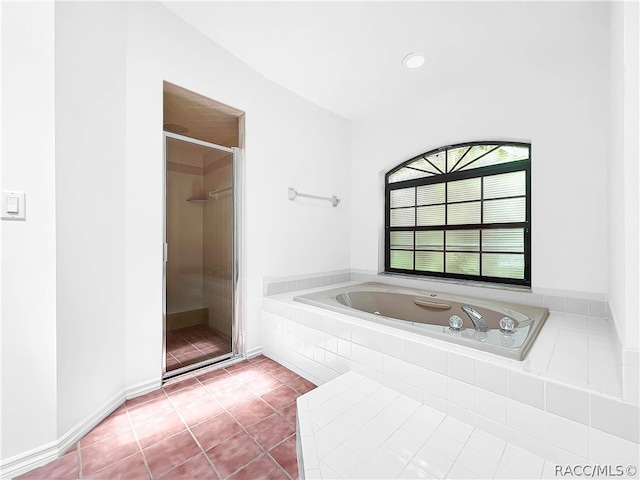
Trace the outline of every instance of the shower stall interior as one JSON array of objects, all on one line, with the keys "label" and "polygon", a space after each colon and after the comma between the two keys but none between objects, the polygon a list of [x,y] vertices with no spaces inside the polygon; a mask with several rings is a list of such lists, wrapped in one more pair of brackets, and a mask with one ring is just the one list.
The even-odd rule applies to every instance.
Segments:
[{"label": "shower stall interior", "polygon": [[173,376],[205,365],[227,359],[239,353],[235,349],[234,301],[235,255],[234,241],[235,231],[234,208],[234,149],[197,140],[177,134],[165,132],[165,187],[166,191],[165,230],[165,377]]}]

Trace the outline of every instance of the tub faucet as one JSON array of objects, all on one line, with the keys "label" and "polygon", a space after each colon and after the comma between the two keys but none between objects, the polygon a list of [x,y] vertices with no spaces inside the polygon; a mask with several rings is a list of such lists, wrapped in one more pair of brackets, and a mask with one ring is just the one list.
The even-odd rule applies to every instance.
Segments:
[{"label": "tub faucet", "polygon": [[474,326],[475,330],[478,332],[488,332],[488,325],[486,321],[480,313],[472,307],[467,305],[462,305],[462,309],[469,317]]}]

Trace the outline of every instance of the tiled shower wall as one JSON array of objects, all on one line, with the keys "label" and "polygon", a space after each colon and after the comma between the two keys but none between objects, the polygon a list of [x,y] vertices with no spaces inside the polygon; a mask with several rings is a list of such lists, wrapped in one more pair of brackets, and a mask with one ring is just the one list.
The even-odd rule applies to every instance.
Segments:
[{"label": "tiled shower wall", "polygon": [[186,154],[179,151],[173,154],[170,149],[174,161],[167,162],[167,198],[166,202],[167,238],[170,262],[167,263],[167,310],[169,314],[201,309],[205,307],[202,289],[203,259],[203,208],[201,204],[187,202],[187,200],[197,194],[202,195],[202,181],[201,168],[179,163]]},{"label": "tiled shower wall", "polygon": [[[213,197],[209,196],[204,206],[203,225],[203,284],[204,300],[209,309],[209,326],[225,337],[230,338],[232,329],[232,317],[233,293],[232,276],[233,254],[233,195],[230,189]],[[233,182],[232,157],[228,152],[210,151],[204,157],[203,181],[205,194],[231,187]]]}]

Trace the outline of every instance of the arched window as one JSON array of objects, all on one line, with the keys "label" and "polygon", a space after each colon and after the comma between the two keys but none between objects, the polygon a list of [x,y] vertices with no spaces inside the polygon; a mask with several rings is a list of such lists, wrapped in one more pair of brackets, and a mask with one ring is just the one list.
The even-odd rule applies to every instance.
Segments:
[{"label": "arched window", "polygon": [[385,271],[400,273],[523,285],[531,286],[531,176],[530,143],[474,142],[439,148],[410,159],[387,173],[385,180]]}]

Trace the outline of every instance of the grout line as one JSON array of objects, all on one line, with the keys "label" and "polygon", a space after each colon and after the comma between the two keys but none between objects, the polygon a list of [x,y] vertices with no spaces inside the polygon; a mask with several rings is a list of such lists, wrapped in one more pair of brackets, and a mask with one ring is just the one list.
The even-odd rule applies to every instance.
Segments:
[{"label": "grout line", "polygon": [[[284,467],[277,462],[269,452],[275,448],[277,447],[275,445],[271,450],[267,452],[266,453],[266,454],[283,472],[287,478],[294,480],[289,474]],[[279,444],[278,445],[285,442],[284,441]],[[291,437],[287,437],[287,439],[289,438]]]},{"label": "grout line", "polygon": [[[220,405],[222,412],[212,416],[207,421],[223,413],[228,414],[237,423],[242,431],[232,436],[243,433],[257,445],[261,453],[249,462],[229,474],[226,479],[264,456],[272,460],[283,473],[287,479],[295,480],[277,460],[271,455],[271,451],[297,435],[295,431],[268,449],[262,446],[257,440],[235,417],[232,410],[254,400],[260,400],[273,409],[273,412],[252,424],[248,428],[275,414],[286,421],[290,425],[296,426],[283,412],[291,406],[295,404],[295,400],[279,409],[272,406],[262,396],[270,393],[283,386],[288,387],[296,393],[296,397],[305,394],[276,377],[270,372],[278,369],[266,370],[259,365],[269,360],[265,357],[262,361],[256,361],[252,359],[246,359],[246,366],[233,371],[234,372],[249,367],[257,367],[262,373],[257,374],[242,381],[235,378],[237,385],[242,385],[250,391],[253,397],[246,401],[228,408],[220,403],[213,392],[207,388],[207,384],[203,383],[200,379],[191,373],[183,375],[183,378],[176,383],[186,380],[185,386],[174,391],[171,393],[179,392],[192,386],[197,385],[204,387],[212,401]],[[170,470],[160,473],[163,475],[201,454],[203,454],[217,476],[221,479],[223,478],[213,462],[208,456],[205,450],[193,433],[191,427],[187,423],[181,412],[181,408],[178,408],[163,386],[159,389],[159,393],[145,401],[131,406],[126,401],[122,403],[123,409],[119,415],[126,414],[127,425],[124,429],[119,428],[113,433],[91,444],[106,441],[131,429],[137,446],[137,451],[101,468],[92,474],[101,472],[140,453],[146,469],[148,480],[154,479],[145,452],[141,445],[137,428],[155,421],[159,418],[172,414],[168,413],[151,419],[138,425],[134,425],[131,416],[132,411],[142,408],[148,408],[152,402],[168,400],[172,408],[172,412],[177,414],[193,440],[200,449],[199,453],[182,462],[170,466]],[[259,394],[247,386],[246,382],[265,376],[270,377],[277,382],[275,387],[271,387],[266,392]],[[83,471],[82,438],[75,445],[76,451],[76,463],[78,474],[78,479],[82,480],[85,476]],[[158,444],[165,439],[162,439],[145,448],[149,449]],[[234,377],[233,373],[221,368],[228,375]],[[222,440],[218,445],[223,445],[230,437]],[[193,384],[188,381],[191,376],[196,380]],[[179,435],[185,431],[182,430],[170,436]],[[113,412],[102,421],[112,418]],[[216,370],[216,368],[207,369],[207,373]],[[296,380],[303,378],[296,374]],[[84,438],[91,432],[87,432]],[[219,391],[228,390],[226,388]]]},{"label": "grout line", "polygon": [[133,435],[138,446],[139,452],[142,456],[143,462],[147,470],[148,478],[151,479],[153,478],[150,468],[142,447],[139,440],[137,432],[133,423],[129,416],[128,409],[125,413],[129,421]]},{"label": "grout line", "polygon": [[[130,418],[126,406],[124,413],[126,416],[130,426],[130,428],[125,430],[118,430],[114,433],[104,438],[93,442],[87,446],[87,448],[112,438],[129,430],[131,430],[138,445],[138,449],[141,453],[140,446],[138,441]],[[78,458],[79,463],[78,474],[78,479],[83,480],[84,476],[81,451],[82,449],[80,444],[83,438],[85,438],[93,429],[86,434],[77,442]],[[129,455],[104,466],[91,474],[92,475],[102,471],[135,455],[136,453]],[[114,412],[113,412],[103,419],[101,423],[111,417]]]},{"label": "grout line", "polygon": [[[235,378],[238,386],[241,385],[248,389],[254,397],[231,408],[229,408],[219,402],[213,392],[199,378],[192,374],[184,377],[182,380],[186,380],[190,377],[195,378],[195,383],[186,382],[185,386],[171,392],[174,393],[184,390],[194,385],[199,385],[205,388],[212,401],[216,402],[222,408],[222,412],[203,421],[207,421],[223,413],[228,414],[239,426],[242,432],[256,444],[260,449],[261,453],[249,462],[233,471],[225,479],[235,474],[255,461],[265,455],[273,461],[279,469],[283,471],[287,479],[291,479],[291,477],[282,465],[281,466],[269,452],[283,443],[292,437],[295,437],[296,433],[289,435],[273,446],[268,450],[261,445],[237,419],[231,411],[253,400],[259,399],[274,410],[273,412],[249,426],[250,427],[262,421],[269,416],[276,414],[290,425],[293,423],[284,415],[283,410],[290,407],[296,400],[278,410],[261,397],[283,386],[287,386],[299,396],[303,394],[293,387],[276,377],[270,372],[259,366],[265,361],[257,362],[247,361],[247,367],[257,367],[263,372],[243,381]],[[137,404],[132,407],[128,405],[124,401],[124,414],[126,414],[129,428],[133,433],[138,448],[138,452],[105,466],[96,473],[112,466],[138,453],[142,454],[143,461],[146,468],[149,480],[154,478],[140,441],[136,427],[151,422],[146,422],[137,426],[133,424],[130,414],[133,409],[143,408],[148,407],[151,402],[164,399],[169,401],[173,411],[177,414],[192,438],[200,450],[198,455],[203,454],[217,476],[221,479],[223,478],[213,462],[208,456],[205,449],[193,433],[182,414],[180,409],[174,402],[171,395],[161,386],[162,394],[152,398],[147,401]],[[259,394],[246,385],[246,382],[263,376],[268,376],[277,382],[276,386],[261,394]],[[80,479],[84,478],[83,472],[81,447],[79,440],[76,446],[77,450],[78,478]],[[170,471],[176,468],[194,458],[196,456],[186,459],[182,462],[171,466]],[[235,377],[233,373],[243,368],[231,371],[222,368],[230,377]],[[104,440],[123,432],[119,430],[114,434],[102,440]],[[218,445],[223,444],[228,438],[222,440]],[[219,390],[223,391],[234,387],[229,387]],[[174,436],[184,432],[182,431],[171,436]],[[303,378],[298,375],[295,378]],[[161,440],[153,444],[157,445]],[[150,448],[154,445],[150,445],[146,448]],[[162,476],[168,472],[162,472]]]},{"label": "grout line", "polygon": [[[210,340],[210,347],[216,348],[215,353],[211,352],[207,353],[195,345],[192,341],[185,337],[180,333],[176,333],[177,338],[175,340],[180,341],[179,345],[166,352],[166,354],[174,358],[177,363],[177,368],[194,363],[193,358],[189,358],[185,357],[186,362],[180,361],[172,352],[185,346],[189,345],[202,355],[202,356],[212,358],[221,354],[220,350],[226,350],[226,348],[220,348],[220,343],[225,347],[229,344],[229,340],[218,342],[219,338],[223,338],[215,329],[213,335],[204,336],[201,332],[193,329],[199,326],[193,326],[191,327],[185,327],[185,329],[191,329],[195,335],[200,337],[201,340]],[[207,358],[201,358],[196,361],[200,361]]]},{"label": "grout line", "polygon": [[[236,418],[231,411],[221,404],[220,404],[225,411],[236,421],[246,435],[253,440],[263,452],[263,454],[259,455],[246,464],[229,474],[226,478],[230,477],[239,471],[245,468],[256,461],[265,454],[269,456],[274,462],[285,474],[288,478],[292,478],[286,471],[269,453],[269,451],[275,448],[292,436],[296,436],[295,432],[278,443],[276,445],[272,446],[270,450],[266,450],[248,431]],[[280,385],[260,395],[259,395],[248,387],[247,388],[252,392],[255,397],[254,399],[260,399],[275,411],[272,413],[252,424],[249,427],[257,424],[275,413],[278,415],[290,424],[293,423],[280,412],[282,411],[275,408],[265,400],[262,397],[262,396],[275,390],[286,384],[274,376],[269,372],[260,367],[265,373],[273,378],[280,383]],[[250,362],[251,364],[259,367],[259,364],[264,362]],[[290,388],[300,395],[303,395],[291,386]],[[237,407],[246,403],[252,400],[249,400],[238,405],[235,406]],[[232,375],[234,374],[224,369],[228,374]],[[291,404],[295,403],[295,401],[285,407],[283,408],[288,408]],[[238,382],[243,386],[245,382]],[[215,394],[210,393],[215,399]],[[201,383],[201,385],[205,385]]]},{"label": "grout line", "polygon": [[[284,472],[287,478],[291,478],[289,474],[284,469],[269,453],[247,430],[236,418],[230,411],[234,409],[229,409],[225,406],[218,402],[214,394],[200,381],[198,377],[193,377],[196,379],[196,383],[205,388],[205,389],[215,402],[216,401],[229,416],[234,419],[244,433],[261,449],[263,453],[259,455],[244,465],[238,468],[234,471],[224,478],[228,478],[235,474],[266,454],[272,459],[277,466],[279,468]],[[185,420],[182,416],[179,409],[175,406],[171,400],[170,396],[165,392],[165,394],[169,400],[172,406],[181,419],[185,425],[187,430],[205,456],[209,464],[213,467],[215,472],[218,477],[222,479],[222,476],[215,466],[214,462],[209,458],[204,449],[191,430],[191,429]],[[274,409],[274,413],[276,413],[288,423],[291,424],[291,422],[282,414],[280,410],[276,409],[263,399],[261,395],[259,395],[244,384],[244,382],[238,381],[238,385],[242,385],[250,391],[255,397],[252,399],[237,405],[235,407],[245,404],[254,399],[259,399],[263,401],[272,408]],[[263,395],[272,391],[281,386],[286,384],[281,381],[262,368],[257,364],[249,361],[249,365],[257,366],[267,374],[279,382],[280,384],[279,386],[264,393]],[[278,446],[288,439],[291,435],[290,435],[272,447],[272,449]],[[262,421],[269,416],[273,415],[273,413],[253,424],[254,425]],[[233,376],[233,373],[225,369],[223,369],[226,373]],[[292,387],[288,387],[293,390],[299,395],[301,395],[297,390]],[[221,441],[218,445],[224,443],[228,438]],[[184,388],[176,390],[176,392],[189,387],[185,386]],[[288,408],[291,404],[290,404],[283,408]],[[214,418],[216,415],[210,418]],[[292,435],[296,435],[296,433],[292,434]]]},{"label": "grout line", "polygon": [[81,479],[83,478],[82,460],[80,444],[80,441],[78,441],[77,446],[77,452],[78,472],[78,478]]},{"label": "grout line", "polygon": [[[208,462],[219,479],[223,478],[220,474],[215,466],[206,453],[206,452],[202,445],[198,440],[191,430],[191,428],[188,424],[178,408],[174,404],[169,395],[167,393],[167,397],[177,415],[178,415],[185,426],[186,431],[187,431],[200,450],[201,452],[197,455],[203,454],[207,462]],[[170,471],[196,457],[194,456],[177,465],[173,466],[173,467]],[[196,383],[200,383],[197,379],[196,379]],[[179,391],[184,389],[180,389]]]}]

